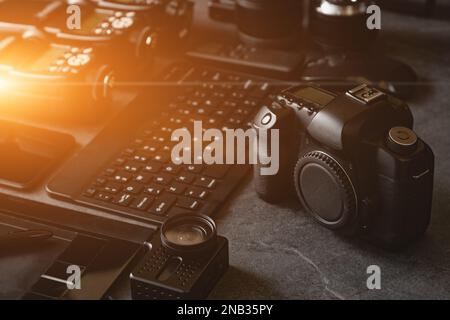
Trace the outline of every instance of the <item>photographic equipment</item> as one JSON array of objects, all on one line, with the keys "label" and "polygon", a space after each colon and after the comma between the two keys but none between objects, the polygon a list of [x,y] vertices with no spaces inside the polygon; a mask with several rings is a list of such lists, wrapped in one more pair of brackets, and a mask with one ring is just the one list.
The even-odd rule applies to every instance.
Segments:
[{"label": "photographic equipment", "polygon": [[399,100],[367,85],[360,85],[342,95],[316,87],[308,86],[293,87],[280,93],[271,106],[264,106],[255,118],[254,126],[259,129],[280,129],[280,171],[275,176],[259,176],[259,166],[255,166],[256,191],[263,199],[275,202],[281,200],[286,193],[286,185],[291,185],[305,210],[324,226],[348,234],[360,234],[386,247],[395,247],[407,244],[422,234],[429,224],[432,196],[434,157],[431,148],[411,130],[413,123],[412,115],[407,105]]},{"label": "photographic equipment", "polygon": [[[90,144],[69,160],[62,170],[47,184],[47,191],[53,196],[135,219],[159,223],[164,222],[167,218],[187,211],[207,215],[213,215],[219,206],[224,203],[249,170],[251,166],[237,165],[174,165],[171,159],[173,144],[170,140],[171,131],[184,125],[188,126],[194,121],[202,121],[212,127],[245,128],[249,125],[264,99],[274,91],[267,79],[255,77],[191,63],[176,63],[167,67],[156,77],[157,81],[180,84],[175,95],[173,90],[161,90],[159,86],[135,100],[128,109],[112,119],[101,133]],[[84,166],[83,175],[78,174],[81,162]],[[151,105],[152,117],[150,120],[148,111]]]},{"label": "photographic equipment", "polygon": [[60,0],[0,0],[0,29],[7,30],[23,30],[35,27],[41,27],[45,21],[47,16],[56,11],[65,16],[68,16],[65,12],[65,2]]},{"label": "photographic equipment", "polygon": [[302,25],[303,6],[304,2],[300,0],[238,0],[232,1],[212,0],[209,2],[210,12],[210,17],[216,20],[236,23],[238,30],[240,39],[243,43],[256,46],[278,48],[294,47]]},{"label": "photographic equipment", "polygon": [[[142,74],[151,63],[156,51],[180,45],[180,41],[188,35],[192,17],[192,3],[187,0],[175,0],[153,1],[146,3],[140,3],[131,1],[109,0],[95,2],[84,0],[50,1],[24,0],[19,3],[15,0],[5,0],[0,3],[0,28],[8,30],[17,30],[38,28],[53,36],[52,42],[63,42],[71,45],[97,47],[108,63],[114,64],[117,74],[134,79]],[[69,16],[66,11],[69,5],[77,5],[80,9],[82,16],[79,27],[75,26],[71,27],[67,25]],[[131,68],[130,61],[139,66],[139,68]],[[17,20],[15,15],[19,11],[21,19]],[[111,50],[112,47],[120,48],[120,50]]]},{"label": "photographic equipment", "polygon": [[281,78],[287,78],[291,76],[300,69],[304,61],[304,55],[300,52],[285,51],[273,49],[246,46],[240,43],[236,45],[216,42],[209,42],[186,54],[190,57],[205,62],[224,65],[226,67],[233,68],[254,73]]},{"label": "photographic equipment", "polygon": [[71,151],[75,144],[74,138],[70,135],[8,121],[0,120],[0,152],[2,155],[2,161],[0,167],[0,184],[6,186],[14,188],[25,189],[32,187],[42,178],[59,162]]},{"label": "photographic equipment", "polygon": [[320,56],[309,60],[305,65],[302,75],[302,80],[310,82],[315,82],[323,84],[328,83],[343,83],[347,82],[360,83],[367,83],[375,86],[400,98],[404,99],[409,97],[414,93],[414,88],[413,84],[417,81],[417,76],[414,70],[408,65],[400,61],[380,54],[368,52],[342,52],[340,53],[332,53]]},{"label": "photographic equipment", "polygon": [[310,29],[312,38],[319,46],[317,52],[313,51],[307,59],[302,75],[302,80],[322,83],[329,82],[343,82],[354,80],[375,85],[400,98],[409,98],[414,91],[413,85],[417,80],[417,75],[412,68],[400,61],[387,57],[371,48],[375,42],[378,34],[378,29],[370,30],[366,25],[368,17],[367,8],[375,2],[366,0],[315,0],[310,11]]},{"label": "photographic equipment", "polygon": [[232,67],[266,76],[281,78],[291,77],[303,64],[305,55],[304,50],[300,51],[299,42],[303,20],[303,9],[305,2],[301,0],[209,0],[209,13],[211,18],[218,21],[232,23],[237,26],[239,42],[229,43],[218,43],[214,41],[198,48],[188,53],[189,56],[208,62],[221,64],[227,67]]},{"label": "photographic equipment", "polygon": [[366,12],[368,6],[372,4],[372,1],[364,0],[314,0],[312,6],[310,16],[310,29],[313,39],[319,44],[329,48],[360,49],[365,48],[372,44],[377,35],[377,29],[371,30],[367,28],[366,23],[369,16]]},{"label": "photographic equipment", "polygon": [[[119,10],[97,7],[94,3],[81,0],[73,0],[68,3],[78,5],[83,15],[81,22],[81,28],[70,30],[66,24],[67,22],[66,5],[45,15],[45,19],[43,30],[48,34],[53,36],[54,41],[62,42],[70,45],[96,47],[99,52],[104,55],[105,59],[109,59],[117,69],[117,73],[126,74],[134,74],[135,71],[126,62],[132,61],[140,64],[140,70],[151,62],[152,54],[156,45],[156,27],[150,25],[144,17],[133,11]],[[112,47],[120,48],[120,50],[111,50]]]},{"label": "photographic equipment", "polygon": [[214,221],[206,216],[187,214],[181,214],[168,219],[162,226],[160,230],[160,236],[155,236],[149,243],[150,250],[130,275],[132,295],[132,299],[197,299],[206,298],[213,287],[228,268],[228,242],[226,238],[217,235]]},{"label": "photographic equipment", "polygon": [[148,0],[144,1],[140,0],[96,0],[99,6],[119,10],[135,11],[140,15],[145,15],[147,20],[152,21],[153,24],[158,26],[158,30],[165,35],[163,40],[167,45],[170,42],[179,44],[176,40],[180,40],[184,38],[188,35],[191,25],[193,13],[193,3],[189,0]]},{"label": "photographic equipment", "polygon": [[[23,211],[17,212],[12,216],[10,208],[2,210],[0,214],[0,258],[2,262],[2,271],[0,275],[0,281],[2,285],[2,298],[15,299],[40,299],[47,300],[52,299],[77,300],[108,299],[119,279],[123,279],[122,275],[128,274],[131,266],[142,254],[142,246],[135,242],[123,240],[115,236],[108,236],[103,233],[85,231],[65,225],[56,226],[48,221],[37,221],[39,214],[35,211],[37,207],[29,207],[31,219],[23,218]],[[80,267],[80,289],[70,290],[68,284],[77,282],[76,277],[72,277],[75,273],[74,266]],[[62,213],[60,209],[52,212],[56,214]],[[30,263],[23,263],[25,256]]]},{"label": "photographic equipment", "polygon": [[[95,48],[88,46],[78,46],[59,43],[51,43],[42,34],[29,31],[22,35],[4,33],[0,34],[0,76],[1,80],[0,93],[2,97],[0,103],[3,113],[34,114],[46,114],[56,118],[61,117],[75,120],[88,119],[92,120],[106,106],[110,99],[115,77],[113,70],[100,59]],[[70,108],[66,106],[76,106],[76,108]]]}]

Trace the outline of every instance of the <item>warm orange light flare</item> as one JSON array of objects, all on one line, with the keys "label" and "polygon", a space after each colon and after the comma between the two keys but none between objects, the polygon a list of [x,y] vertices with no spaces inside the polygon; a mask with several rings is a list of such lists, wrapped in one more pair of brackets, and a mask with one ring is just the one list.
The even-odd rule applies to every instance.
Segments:
[{"label": "warm orange light flare", "polygon": [[1,77],[0,78],[0,91],[4,91],[7,88],[8,84],[7,80]]}]

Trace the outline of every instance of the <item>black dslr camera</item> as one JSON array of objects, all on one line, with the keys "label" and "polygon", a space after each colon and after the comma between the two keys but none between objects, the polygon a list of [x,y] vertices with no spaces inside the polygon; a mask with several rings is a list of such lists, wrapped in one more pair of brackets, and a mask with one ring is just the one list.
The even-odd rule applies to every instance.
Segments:
[{"label": "black dslr camera", "polygon": [[280,155],[279,172],[272,176],[260,176],[260,165],[255,166],[256,191],[263,199],[273,202],[281,200],[286,193],[286,186],[291,186],[292,193],[296,193],[306,211],[324,226],[350,235],[359,234],[385,247],[395,248],[406,244],[423,234],[429,224],[432,199],[434,156],[429,146],[412,131],[413,117],[407,105],[400,100],[366,85],[361,85],[342,94],[328,91],[318,87],[308,86],[293,87],[282,92],[271,105],[262,107],[253,122],[256,129],[279,129],[280,142],[279,149]]},{"label": "black dslr camera", "polygon": [[210,218],[202,215],[182,214],[171,217],[163,224],[158,235],[154,236],[148,244],[150,250],[130,274],[132,298],[140,300],[145,299],[205,299],[213,287],[228,268],[228,242],[226,238],[217,235],[214,221]]}]

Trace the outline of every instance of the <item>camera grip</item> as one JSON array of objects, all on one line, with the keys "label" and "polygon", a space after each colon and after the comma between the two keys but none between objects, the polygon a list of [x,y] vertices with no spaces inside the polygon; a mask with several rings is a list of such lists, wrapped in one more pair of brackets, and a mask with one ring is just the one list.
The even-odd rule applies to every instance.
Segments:
[{"label": "camera grip", "polygon": [[403,246],[418,238],[425,232],[430,220],[432,199],[434,164],[434,156],[429,146],[419,140],[417,151],[409,157],[404,156],[400,157],[385,149],[381,149],[378,156],[379,169],[377,175],[376,185],[377,203],[374,214],[371,215],[370,228],[371,237],[386,247],[394,248]]},{"label": "camera grip", "polygon": [[[253,166],[254,172],[254,184],[257,194],[265,201],[274,203],[282,200],[288,196],[294,191],[293,178],[293,171],[298,152],[299,142],[299,137],[295,133],[295,115],[292,109],[279,106],[275,103],[269,107],[263,106],[256,116],[253,125],[254,129],[258,131],[258,141],[260,137],[260,130],[279,130],[279,141],[272,142],[270,139],[272,135],[268,134],[268,148],[274,143],[279,143],[279,171],[274,175],[263,175],[261,169],[266,166],[259,162]],[[257,148],[258,159],[261,159],[261,154],[257,143],[252,147]],[[272,150],[268,150],[271,155]]]}]

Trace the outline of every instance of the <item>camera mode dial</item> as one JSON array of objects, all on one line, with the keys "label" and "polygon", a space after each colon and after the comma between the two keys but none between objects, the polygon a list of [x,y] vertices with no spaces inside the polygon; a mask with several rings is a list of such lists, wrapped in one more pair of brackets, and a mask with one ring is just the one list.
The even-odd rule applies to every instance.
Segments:
[{"label": "camera mode dial", "polygon": [[387,144],[390,150],[400,154],[408,154],[414,152],[416,149],[418,138],[416,134],[411,129],[404,127],[394,127],[389,130],[387,140]]},{"label": "camera mode dial", "polygon": [[357,199],[355,190],[350,177],[339,162],[324,152],[320,151],[313,151],[306,154],[298,160],[295,168],[294,175],[295,185],[297,194],[305,210],[322,224],[331,229],[337,229],[345,226],[355,215],[357,211]]}]

